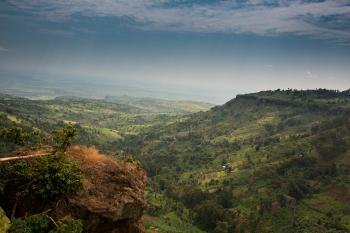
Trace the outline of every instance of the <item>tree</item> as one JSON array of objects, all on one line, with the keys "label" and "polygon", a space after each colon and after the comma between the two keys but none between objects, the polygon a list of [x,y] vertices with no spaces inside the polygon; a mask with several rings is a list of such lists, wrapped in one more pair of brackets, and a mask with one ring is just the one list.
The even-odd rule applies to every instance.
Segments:
[{"label": "tree", "polygon": [[195,215],[195,223],[202,227],[204,229],[208,230],[212,230],[216,228],[217,224],[218,221],[222,221],[224,219],[225,215],[225,209],[220,205],[219,205],[212,200],[208,200],[198,205],[195,209],[196,214]]},{"label": "tree", "polygon": [[232,191],[232,189],[227,187],[225,187],[218,193],[217,202],[220,204],[225,208],[231,208],[233,204],[234,198]]},{"label": "tree", "polygon": [[67,149],[72,143],[75,139],[77,135],[77,130],[74,126],[70,125],[67,126],[59,129],[54,130],[53,135],[54,142],[58,149],[62,151],[66,151]]},{"label": "tree", "polygon": [[226,222],[220,222],[222,221],[218,222],[216,228],[214,229],[214,233],[225,233],[229,232],[229,224]]},{"label": "tree", "polygon": [[12,127],[8,128],[5,128],[0,131],[0,140],[1,140],[14,143],[15,144],[20,146],[24,146],[28,141],[30,138],[30,136],[26,133],[23,132],[22,128],[16,127]]},{"label": "tree", "polygon": [[183,193],[180,198],[180,199],[186,206],[190,208],[194,208],[195,206],[200,204],[200,203],[208,198],[208,194],[197,187],[195,187],[188,185],[183,188]]}]

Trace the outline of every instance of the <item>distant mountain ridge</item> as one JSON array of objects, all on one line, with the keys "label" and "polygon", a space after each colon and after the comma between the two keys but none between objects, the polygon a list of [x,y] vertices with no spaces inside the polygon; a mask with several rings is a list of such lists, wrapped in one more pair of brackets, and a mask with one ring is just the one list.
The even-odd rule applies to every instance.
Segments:
[{"label": "distant mountain ridge", "polygon": [[135,97],[124,95],[121,96],[106,96],[104,100],[111,102],[123,104],[139,108],[143,110],[152,112],[157,113],[178,113],[187,114],[196,112],[208,110],[215,105],[203,102],[187,100],[171,100],[161,99],[146,97]]}]

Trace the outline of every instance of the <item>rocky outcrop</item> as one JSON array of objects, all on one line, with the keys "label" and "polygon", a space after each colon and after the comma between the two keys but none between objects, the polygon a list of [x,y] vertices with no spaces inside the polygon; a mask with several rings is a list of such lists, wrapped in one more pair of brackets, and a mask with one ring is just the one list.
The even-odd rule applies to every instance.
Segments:
[{"label": "rocky outcrop", "polygon": [[144,194],[144,190],[146,182],[146,176],[136,163],[123,163],[109,159],[98,153],[98,151],[92,148],[77,146],[70,148],[68,152],[72,160],[78,161],[84,176],[84,187],[82,191],[69,197],[65,202],[58,203],[57,207],[51,215],[58,219],[70,217],[81,219],[84,223],[84,227],[88,232],[97,233],[139,233],[144,232],[142,220],[143,211],[146,207],[146,200]]}]

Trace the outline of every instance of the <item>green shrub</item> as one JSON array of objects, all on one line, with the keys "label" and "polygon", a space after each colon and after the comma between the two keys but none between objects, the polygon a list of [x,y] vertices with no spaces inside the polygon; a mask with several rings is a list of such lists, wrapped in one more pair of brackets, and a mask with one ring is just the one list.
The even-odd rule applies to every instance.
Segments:
[{"label": "green shrub", "polygon": [[7,128],[1,129],[0,134],[0,140],[8,142],[11,142],[17,145],[24,146],[29,141],[30,137],[30,135],[24,132],[23,132],[22,128],[16,127],[11,127]]},{"label": "green shrub", "polygon": [[180,201],[182,201],[185,205],[185,206],[189,208],[193,208],[209,198],[207,193],[202,191],[200,188],[191,186],[188,185],[183,188],[183,193],[180,197]]},{"label": "green shrub", "polygon": [[19,199],[24,198],[28,198],[40,200],[44,204],[58,199],[68,194],[74,193],[82,189],[82,179],[83,177],[77,163],[70,161],[65,153],[60,155],[51,155],[29,161],[17,161],[10,163],[0,164],[0,182],[4,188],[11,191],[11,193],[3,193],[10,198],[17,196]]},{"label": "green shrub", "polygon": [[40,168],[33,177],[33,185],[31,185],[31,189],[36,196],[41,199],[45,201],[52,201],[57,199],[65,195],[77,192],[83,188],[81,181],[83,177],[79,168],[76,163],[68,160],[67,155],[63,154],[56,156],[48,156],[41,159],[41,166]]},{"label": "green shrub", "polygon": [[61,224],[58,229],[48,232],[50,233],[82,233],[83,231],[83,225],[81,221],[79,220],[71,219],[65,223]]},{"label": "green shrub", "polygon": [[48,216],[43,214],[39,215],[37,215],[29,217],[25,219],[17,219],[13,220],[12,224],[9,230],[9,233],[47,233],[50,229],[50,221]]},{"label": "green shrub", "polygon": [[217,202],[225,208],[231,208],[233,205],[234,197],[231,189],[227,187],[224,187],[219,193],[218,191]]},{"label": "green shrub", "polygon": [[229,224],[226,222],[218,222],[215,229],[214,228],[214,233],[228,233],[229,231]]},{"label": "green shrub", "polygon": [[131,155],[127,155],[124,160],[125,163],[131,163],[138,167],[139,167],[141,166],[140,161],[136,159]]},{"label": "green shrub", "polygon": [[11,226],[9,230],[9,233],[32,233],[32,232],[31,228],[27,225],[26,221],[21,219],[15,219],[14,221],[13,219]]},{"label": "green shrub", "polygon": [[225,212],[224,208],[213,201],[209,200],[208,200],[196,206],[195,211],[195,215],[194,219],[195,223],[202,227],[203,229],[208,230],[212,230],[216,228],[218,222],[223,220],[225,216]]},{"label": "green shrub", "polygon": [[27,225],[28,225],[32,232],[39,233],[47,233],[50,227],[50,221],[47,215],[41,214],[42,215],[38,215],[30,217],[26,219]]},{"label": "green shrub", "polygon": [[12,224],[9,230],[9,233],[83,233],[83,226],[80,220],[71,219],[65,222],[60,224],[56,227],[50,220],[49,216],[43,214],[38,215],[34,215],[24,219],[17,219],[13,220]]}]

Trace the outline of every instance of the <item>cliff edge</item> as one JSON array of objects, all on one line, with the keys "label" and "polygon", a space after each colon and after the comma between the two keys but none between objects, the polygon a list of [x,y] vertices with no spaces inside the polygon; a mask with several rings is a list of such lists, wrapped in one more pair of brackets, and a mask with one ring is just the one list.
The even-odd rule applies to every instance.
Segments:
[{"label": "cliff edge", "polygon": [[[50,221],[45,229],[57,229],[71,219],[77,219],[81,221],[84,231],[90,233],[141,233],[145,232],[142,220],[142,216],[146,206],[146,198],[144,194],[146,183],[146,176],[136,161],[123,162],[108,158],[98,152],[95,148],[80,146],[72,146],[66,152],[66,160],[60,160],[51,148],[47,147],[44,154],[42,149],[32,150],[22,150],[14,153],[2,163],[2,169],[0,173],[9,178],[3,181],[2,206],[6,212],[7,216],[13,219],[11,232],[15,232],[14,228],[21,229],[25,226],[17,225],[21,220],[23,224],[29,223],[19,219],[26,219],[30,216],[37,216],[43,213]],[[67,192],[49,203],[36,196],[36,188],[39,184],[38,194],[45,193],[51,195],[55,192]],[[83,184],[77,192],[70,191],[71,183]],[[18,183],[27,190],[21,199],[17,198],[19,193]],[[76,170],[65,171],[75,166],[81,175],[72,175]],[[60,186],[66,189],[61,191]]]},{"label": "cliff edge", "polygon": [[98,153],[97,149],[78,146],[74,146],[67,151],[71,159],[77,161],[80,165],[81,170],[84,176],[83,185],[83,190],[69,197],[66,203],[60,204],[52,214],[59,219],[69,216],[83,220],[84,227],[88,232],[97,233],[142,233],[144,230],[142,219],[143,212],[146,207],[146,199],[144,193],[146,182],[146,177],[144,172],[134,163],[123,163],[109,159],[103,155]]}]

